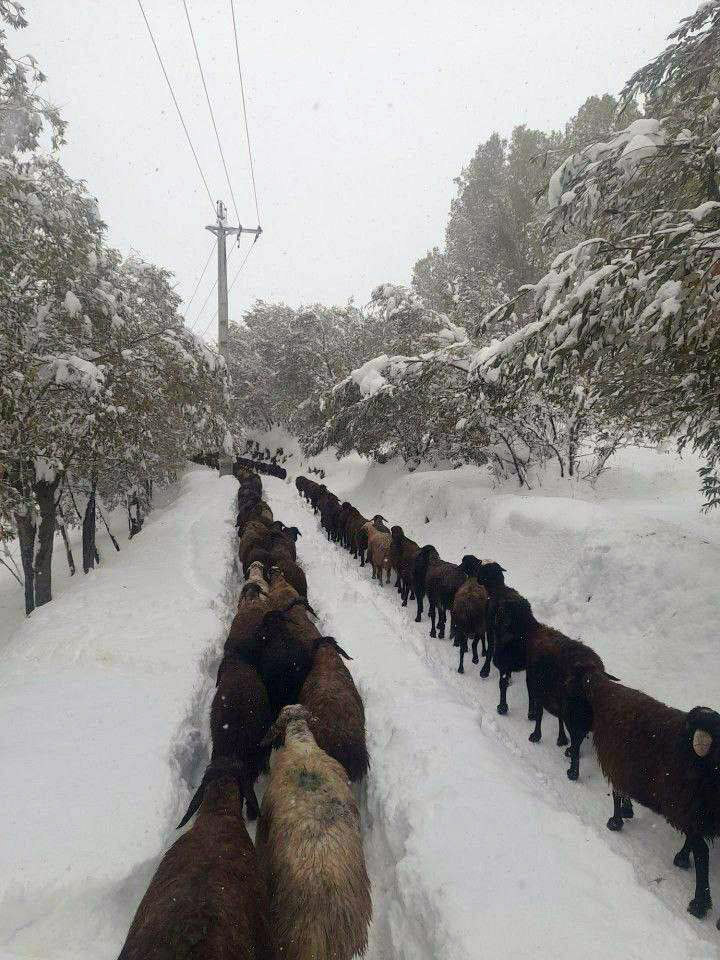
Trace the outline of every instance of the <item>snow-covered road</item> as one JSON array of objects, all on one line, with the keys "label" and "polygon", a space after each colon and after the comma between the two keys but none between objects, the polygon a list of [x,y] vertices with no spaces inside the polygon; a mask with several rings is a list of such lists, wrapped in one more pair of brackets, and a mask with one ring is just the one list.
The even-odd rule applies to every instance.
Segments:
[{"label": "snow-covered road", "polygon": [[300,502],[293,485],[270,479],[263,481],[275,515],[300,526],[299,555],[308,575],[310,599],[321,618],[323,632],[334,634],[355,659],[350,665],[365,701],[372,766],[365,790],[366,849],[372,878],[375,916],[369,956],[374,960],[472,960],[481,956],[592,958],[622,957],[637,960],[717,957],[718,947],[714,923],[699,924],[685,915],[691,879],[671,866],[671,853],[679,840],[665,824],[643,811],[622,837],[609,834],[604,825],[609,813],[608,791],[587,744],[583,750],[582,782],[572,785],[565,777],[566,759],[554,745],[555,731],[549,721],[542,746],[529,745],[524,682],[520,676],[510,690],[511,716],[498,719],[496,680],[480,681],[475,668],[463,677],[456,675],[456,653],[449,641],[430,640],[425,622],[417,625],[389,586],[381,590],[345,551],[327,541],[309,507]]},{"label": "snow-covered road", "polygon": [[[300,527],[299,555],[325,632],[334,634],[355,659],[350,665],[366,704],[372,771],[360,789],[375,911],[368,960],[473,960],[486,956],[658,960],[705,960],[719,955],[714,920],[698,923],[685,913],[693,879],[670,864],[680,840],[664,822],[641,808],[621,836],[604,829],[611,804],[589,744],[584,748],[580,783],[569,784],[550,719],[542,745],[529,745],[523,677],[510,687],[510,716],[496,716],[497,680],[480,681],[476,667],[458,677],[455,650],[449,641],[432,640],[390,587],[381,588],[340,547],[329,543],[291,482],[262,479],[276,517]],[[4,829],[0,835],[0,958],[114,960],[157,860],[175,838],[174,826],[205,761],[213,674],[235,600],[234,480],[200,468],[189,470],[164,508],[153,513],[140,537],[107,554],[96,572],[64,582],[55,601],[0,637],[0,732]],[[345,492],[367,513],[375,505],[419,540],[431,540],[450,558],[481,542],[480,554],[501,556],[545,618],[587,637],[625,678],[647,677],[647,688],[675,702],[715,700],[712,571],[718,548],[717,524],[696,521],[690,505],[684,515],[666,491],[673,485],[687,498],[672,471],[657,501],[596,503],[484,491],[476,474],[431,472],[409,476],[328,459],[329,485]],[[649,591],[671,553],[674,585]],[[720,892],[720,871],[711,854],[713,889]],[[599,610],[586,598],[606,587]],[[608,626],[626,624],[623,636]],[[621,482],[626,498],[631,474]]]}]

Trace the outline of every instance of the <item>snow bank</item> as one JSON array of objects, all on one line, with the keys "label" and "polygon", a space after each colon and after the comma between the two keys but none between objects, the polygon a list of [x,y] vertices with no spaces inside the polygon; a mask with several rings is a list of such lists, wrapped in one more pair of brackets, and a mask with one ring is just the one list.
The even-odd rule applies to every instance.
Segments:
[{"label": "snow bank", "polygon": [[150,515],[140,536],[121,543],[121,553],[104,553],[102,566],[87,576],[77,575],[60,596],[19,625],[0,652],[0,752],[3,762],[0,802],[4,821],[0,841],[0,944],[7,955],[64,958],[114,958],[119,951],[133,913],[158,860],[170,842],[203,751],[212,679],[208,670],[226,634],[234,585],[234,479],[197,467],[180,481],[174,502]]},{"label": "snow bank", "polygon": [[[295,513],[293,486],[268,480],[267,488],[277,516],[291,516],[304,533],[298,550],[307,570],[311,601],[321,614],[323,631],[335,635],[355,659],[350,665],[365,699],[372,764],[365,795],[366,849],[374,887],[375,918],[370,958],[450,958],[460,960],[498,952],[517,958],[542,956],[607,958],[619,954],[637,960],[717,957],[716,916],[700,924],[686,914],[694,877],[671,866],[682,839],[662,820],[642,807],[620,836],[604,826],[613,806],[589,742],[583,746],[580,783],[570,784],[565,775],[567,760],[555,746],[555,723],[548,717],[541,746],[528,743],[527,696],[522,675],[509,688],[510,716],[497,718],[497,676],[482,682],[475,667],[457,676],[457,652],[450,642],[429,639],[427,620],[415,625],[411,608],[403,611],[392,588],[379,589],[345,552],[326,542],[308,508]],[[595,490],[573,481],[548,479],[542,488],[525,495],[512,486],[492,487],[480,469],[404,472],[397,463],[378,466],[356,457],[336,461],[329,452],[311,461],[325,470],[327,486],[368,514],[380,511],[421,543],[434,543],[445,557],[456,560],[466,552],[499,559],[509,570],[509,581],[529,597],[539,618],[591,643],[621,679],[682,708],[720,702],[716,662],[720,615],[716,581],[720,555],[720,516],[700,516],[695,461],[660,452],[630,449],[618,456]],[[711,853],[711,886],[720,891],[720,861]]]}]

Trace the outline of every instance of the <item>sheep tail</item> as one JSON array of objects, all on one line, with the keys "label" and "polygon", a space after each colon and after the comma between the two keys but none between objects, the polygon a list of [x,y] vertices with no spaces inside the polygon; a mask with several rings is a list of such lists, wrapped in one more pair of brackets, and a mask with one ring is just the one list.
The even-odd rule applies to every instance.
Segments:
[{"label": "sheep tail", "polygon": [[176,829],[180,829],[184,827],[199,809],[207,784],[207,770],[206,774],[203,778],[199,786],[191,800],[186,813],[178,825]]},{"label": "sheep tail", "polygon": [[353,659],[337,642],[334,637],[330,636],[325,637],[320,637],[316,642],[316,650],[324,644],[329,645],[342,657],[347,660],[352,661]]},{"label": "sheep tail", "polygon": [[282,614],[286,614],[297,605],[302,606],[310,612],[312,616],[317,618],[317,614],[308,602],[306,598],[298,597],[292,600],[288,606],[281,611]]}]

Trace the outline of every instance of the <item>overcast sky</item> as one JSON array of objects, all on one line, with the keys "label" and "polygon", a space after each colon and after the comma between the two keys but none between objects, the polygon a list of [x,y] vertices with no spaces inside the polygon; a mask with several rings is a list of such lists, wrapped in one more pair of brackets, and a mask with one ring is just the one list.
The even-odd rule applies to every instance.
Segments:
[{"label": "overcast sky", "polygon": [[[559,128],[589,95],[618,91],[631,72],[662,50],[667,33],[698,5],[692,0],[445,0],[441,3],[400,0],[304,0],[302,6],[282,0],[235,0],[264,234],[231,294],[231,320],[258,297],[290,303],[366,301],[373,286],[382,281],[408,283],[415,260],[435,244],[441,245],[455,178],[478,144],[496,130],[507,133],[519,122],[543,129]],[[61,155],[65,167],[98,197],[112,244],[169,267],[176,275],[180,293],[189,299],[213,241],[203,227],[213,219],[210,203],[183,134],[135,0],[25,0],[30,28],[10,41],[14,52],[33,52],[48,75],[48,93],[69,123],[68,142]],[[188,0],[243,224],[255,225],[228,0]],[[184,15],[182,0],[143,0],[213,194],[231,206]],[[214,278],[214,262],[188,315],[192,322]],[[213,295],[196,328],[202,332],[216,308]],[[236,251],[228,269],[231,279],[241,258]]]}]

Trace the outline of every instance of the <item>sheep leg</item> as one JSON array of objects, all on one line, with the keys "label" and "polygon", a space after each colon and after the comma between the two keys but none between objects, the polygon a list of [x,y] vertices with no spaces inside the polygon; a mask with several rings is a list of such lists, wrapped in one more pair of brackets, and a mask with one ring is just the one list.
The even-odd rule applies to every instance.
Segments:
[{"label": "sheep leg", "polygon": [[442,602],[439,606],[438,623],[438,637],[443,640],[445,636],[446,616],[446,610]]},{"label": "sheep leg", "polygon": [[465,634],[463,631],[457,630],[456,637],[456,642],[459,646],[460,649],[458,673],[463,674],[464,672],[464,656],[467,652],[467,639]]},{"label": "sheep leg", "polygon": [[585,735],[583,731],[569,724],[570,738],[571,742],[566,754],[570,759],[570,765],[567,771],[567,778],[576,782],[579,778],[579,763],[580,747]]},{"label": "sheep leg", "polygon": [[613,815],[607,822],[607,828],[612,831],[616,832],[622,830],[623,826],[622,808],[623,796],[614,790],[612,791],[614,810]]},{"label": "sheep leg", "polygon": [[486,645],[484,632],[475,632],[474,639],[472,645],[472,662],[475,664],[479,663],[478,645],[482,640],[482,645],[481,652],[484,657],[486,654]]},{"label": "sheep leg", "polygon": [[431,624],[430,637],[434,638],[437,636],[436,627],[436,609],[434,600],[432,598],[428,598],[429,613]]},{"label": "sheep leg", "polygon": [[421,622],[422,618],[423,608],[423,592],[419,587],[416,592],[417,606],[417,614],[414,622]]},{"label": "sheep leg", "polygon": [[558,737],[556,742],[558,747],[566,746],[569,741],[565,730],[562,710],[560,710],[558,716]]},{"label": "sheep leg", "polygon": [[480,671],[480,677],[485,678],[489,677],[493,650],[492,644],[488,638],[488,641],[484,663]]},{"label": "sheep leg", "polygon": [[511,673],[500,673],[499,683],[500,701],[497,707],[497,711],[500,715],[504,715],[508,713],[507,694],[507,688],[509,684]]},{"label": "sheep leg", "polygon": [[403,581],[401,593],[402,601],[402,606],[405,607],[407,606],[409,594],[409,588],[407,582]]},{"label": "sheep leg", "polygon": [[690,868],[690,854],[692,847],[691,839],[687,835],[682,849],[674,856],[674,865],[686,870]]},{"label": "sheep leg", "polygon": [[688,912],[697,918],[701,920],[712,906],[709,883],[709,852],[707,844],[702,836],[696,835],[691,840],[696,873],[696,885],[695,894],[688,906]]},{"label": "sheep leg", "polygon": [[544,710],[541,698],[538,697],[531,700],[531,709],[535,716],[528,718],[535,720],[535,727],[529,737],[529,741],[535,743],[540,742],[542,735],[542,721]]},{"label": "sheep leg", "polygon": [[632,806],[632,802],[629,797],[623,797],[622,800],[621,808],[623,819],[632,819],[634,816],[634,811]]},{"label": "sheep leg", "polygon": [[[483,656],[487,656],[487,638],[486,631],[484,631],[481,636],[482,645],[481,648],[481,652]],[[475,660],[473,661],[477,663],[479,661]],[[477,649],[477,644],[475,646]]]}]

